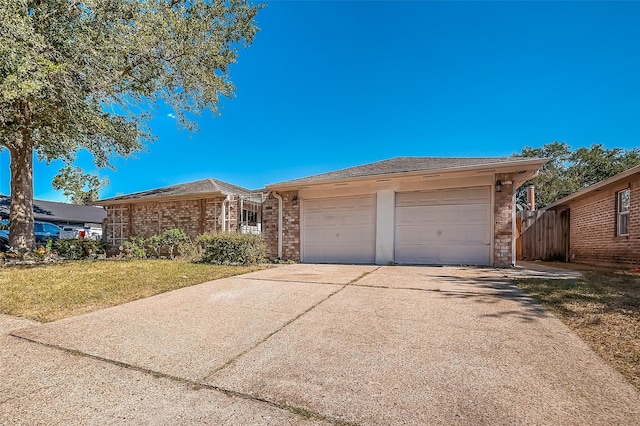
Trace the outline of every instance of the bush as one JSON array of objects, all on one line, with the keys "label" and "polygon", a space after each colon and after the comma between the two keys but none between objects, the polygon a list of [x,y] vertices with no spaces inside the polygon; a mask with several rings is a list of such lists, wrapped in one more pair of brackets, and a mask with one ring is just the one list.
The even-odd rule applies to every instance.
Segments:
[{"label": "bush", "polygon": [[202,249],[202,262],[208,263],[228,265],[249,265],[261,263],[266,259],[266,247],[261,237],[253,234],[204,234],[199,237],[198,242]]},{"label": "bush", "polygon": [[130,239],[122,244],[123,249],[121,255],[127,258],[143,259],[147,258],[147,254],[145,246],[147,241],[141,237],[130,237]]},{"label": "bush", "polygon": [[129,259],[135,258],[136,259],[159,258],[164,255],[172,259],[184,244],[187,249],[190,240],[186,233],[180,229],[176,228],[166,229],[161,235],[154,235],[148,238],[134,236],[125,241],[119,249],[118,257]]},{"label": "bush", "polygon": [[90,239],[58,239],[55,243],[55,250],[59,256],[65,259],[93,259],[106,253],[106,248],[103,242]]},{"label": "bush", "polygon": [[168,251],[169,256],[172,260],[174,257],[176,247],[177,248],[182,244],[189,242],[190,240],[189,238],[183,230],[175,228],[165,230],[160,236],[160,239],[162,246],[166,247]]}]

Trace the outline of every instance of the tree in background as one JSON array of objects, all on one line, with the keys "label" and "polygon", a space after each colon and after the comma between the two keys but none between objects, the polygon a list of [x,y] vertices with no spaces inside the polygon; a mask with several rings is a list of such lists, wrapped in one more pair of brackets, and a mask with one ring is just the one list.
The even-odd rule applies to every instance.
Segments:
[{"label": "tree in background", "polygon": [[147,124],[153,109],[161,100],[173,109],[179,124],[191,130],[196,128],[187,115],[210,108],[215,114],[221,97],[232,97],[236,89],[229,79],[229,66],[236,61],[239,47],[249,47],[258,29],[254,20],[259,7],[242,0],[0,0],[0,149],[8,149],[11,160],[10,244],[17,249],[32,249],[35,245],[33,229],[33,156],[48,162],[61,158],[69,166],[82,148],[89,151],[98,167],[111,167],[110,158],[115,155],[126,156],[143,148],[144,142],[153,139]]},{"label": "tree in background", "polygon": [[628,150],[620,148],[606,149],[600,144],[594,144],[590,148],[582,147],[572,151],[570,146],[565,142],[555,141],[538,148],[526,147],[520,152],[513,155],[520,157],[541,157],[550,159],[536,177],[526,182],[518,191],[516,196],[518,202],[526,206],[526,187],[533,184],[536,189],[536,208],[541,208],[584,188],[620,173],[630,168],[640,164],[640,147]]},{"label": "tree in background", "polygon": [[100,179],[97,175],[85,174],[80,167],[64,166],[60,171],[53,179],[52,185],[55,190],[61,190],[71,203],[79,205],[87,205],[99,199],[99,192],[109,184],[109,180],[106,178]]}]

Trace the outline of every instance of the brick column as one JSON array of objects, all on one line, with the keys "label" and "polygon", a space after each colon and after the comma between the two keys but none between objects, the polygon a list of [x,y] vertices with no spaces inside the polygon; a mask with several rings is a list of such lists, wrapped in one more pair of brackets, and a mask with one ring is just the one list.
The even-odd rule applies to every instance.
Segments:
[{"label": "brick column", "polygon": [[494,234],[493,257],[493,265],[497,267],[508,267],[513,265],[515,260],[515,255],[513,245],[514,240],[513,229],[514,197],[514,188],[512,183],[513,179],[513,174],[496,174],[496,180],[501,180],[502,184],[502,192],[494,192]]}]

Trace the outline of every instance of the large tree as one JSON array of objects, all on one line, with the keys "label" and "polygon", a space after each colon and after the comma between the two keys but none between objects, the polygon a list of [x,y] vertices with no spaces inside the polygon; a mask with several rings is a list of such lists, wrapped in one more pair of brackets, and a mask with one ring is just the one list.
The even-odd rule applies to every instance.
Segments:
[{"label": "large tree", "polygon": [[188,116],[208,108],[215,113],[221,97],[232,97],[235,88],[229,78],[229,66],[236,61],[238,48],[250,46],[257,31],[254,19],[259,7],[242,0],[0,0],[0,146],[8,149],[11,160],[10,244],[16,249],[31,249],[35,245],[33,230],[33,153],[46,162],[59,158],[71,165],[79,149],[91,152],[98,167],[109,167],[112,155],[125,156],[141,149],[152,136],[147,124],[151,112],[160,99],[172,108],[180,124],[190,129],[196,128]]},{"label": "large tree", "polygon": [[55,190],[62,190],[64,194],[71,203],[79,205],[87,205],[99,200],[99,192],[109,184],[108,178],[101,178],[94,174],[88,173],[84,173],[80,167],[68,166],[64,166],[60,171],[53,179],[52,186]]},{"label": "large tree", "polygon": [[595,144],[590,147],[582,147],[574,150],[565,142],[556,141],[537,148],[525,147],[521,152],[513,155],[524,157],[541,157],[549,159],[536,177],[527,182],[518,190],[517,197],[519,203],[526,204],[526,186],[533,184],[536,189],[536,207],[541,208],[586,187],[640,164],[640,147],[628,150],[620,148],[607,149],[601,144]]}]

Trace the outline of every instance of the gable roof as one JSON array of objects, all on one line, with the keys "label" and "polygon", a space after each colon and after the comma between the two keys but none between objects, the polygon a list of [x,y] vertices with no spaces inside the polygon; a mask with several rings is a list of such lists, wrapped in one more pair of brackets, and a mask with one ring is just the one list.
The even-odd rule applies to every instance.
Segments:
[{"label": "gable roof", "polygon": [[136,200],[145,201],[149,199],[163,198],[188,198],[189,196],[198,195],[202,196],[207,195],[241,195],[248,196],[254,193],[247,189],[219,180],[208,178],[201,180],[180,184],[129,194],[113,197],[97,201],[95,204],[100,205],[112,204],[123,201],[132,201]]},{"label": "gable roof", "polygon": [[302,178],[281,182],[266,187],[287,187],[302,184],[312,184],[333,181],[410,173],[415,172],[422,172],[449,171],[482,168],[488,166],[504,166],[520,164],[531,164],[538,165],[535,170],[547,161],[546,159],[518,157],[487,157],[483,158],[473,157],[398,157],[390,159],[343,169]]},{"label": "gable roof", "polygon": [[[34,219],[38,220],[65,223],[101,223],[106,216],[106,211],[98,207],[40,200],[34,199]],[[0,217],[4,218],[8,218],[10,214],[10,209],[11,197],[0,195]]]},{"label": "gable roof", "polygon": [[545,210],[568,206],[571,202],[580,200],[589,196],[594,192],[603,190],[607,187],[616,185],[627,180],[640,179],[640,165],[638,165],[595,184],[589,186],[568,196],[554,202],[543,208]]}]

